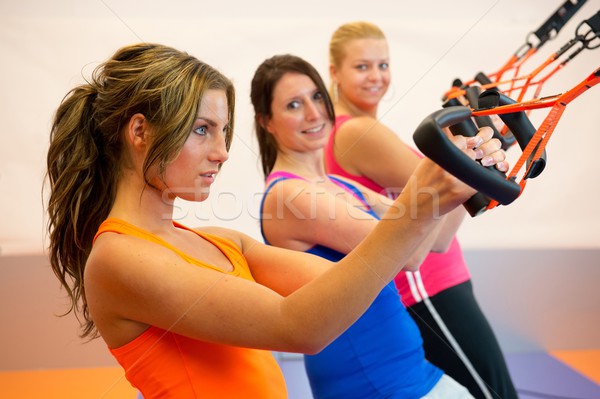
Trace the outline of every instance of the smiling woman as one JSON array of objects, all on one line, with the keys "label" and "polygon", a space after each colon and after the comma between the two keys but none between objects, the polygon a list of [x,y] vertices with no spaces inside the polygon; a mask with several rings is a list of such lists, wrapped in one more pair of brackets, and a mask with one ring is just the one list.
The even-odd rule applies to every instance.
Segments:
[{"label": "smiling woman", "polygon": [[[424,116],[440,106],[440,98],[455,77],[470,79],[477,71],[494,72],[527,39],[525,34],[536,28],[566,0],[461,0],[449,2],[386,2],[384,7],[365,7],[365,1],[319,1],[319,13],[312,7],[296,7],[292,13],[284,1],[267,0],[260,3],[229,0],[211,2],[180,0],[165,2],[103,1],[55,0],[51,2],[5,1],[0,6],[0,46],[2,50],[0,112],[3,124],[0,134],[0,312],[0,370],[33,370],[21,380],[8,373],[0,385],[0,397],[43,398],[55,387],[56,398],[100,398],[123,374],[120,367],[111,377],[83,378],[76,374],[63,378],[50,377],[43,383],[36,379],[43,369],[51,370],[118,366],[101,339],[79,341],[73,315],[57,318],[65,309],[65,290],[59,288],[48,261],[45,207],[48,191],[41,192],[52,117],[67,90],[86,82],[95,66],[111,57],[117,48],[137,40],[175,45],[213,66],[234,82],[236,90],[235,134],[227,160],[211,186],[209,198],[202,202],[177,201],[174,219],[187,226],[215,225],[234,228],[260,240],[259,207],[264,182],[253,131],[249,83],[255,68],[266,56],[287,51],[301,56],[315,65],[327,83],[327,40],[339,23],[365,18],[378,24],[387,35],[391,59],[392,86],[380,105],[380,120],[410,143],[412,133]],[[600,215],[576,199],[600,197],[600,184],[594,184],[596,149],[600,147],[600,114],[592,104],[600,104],[600,88],[596,87],[570,104],[552,138],[549,169],[530,186],[518,202],[462,224],[458,237],[473,279],[475,293],[506,354],[549,348],[600,348],[600,334],[593,333],[600,324],[600,291],[592,284],[600,280],[597,265],[600,254]],[[543,96],[561,93],[590,73],[590,65],[600,54],[599,49],[581,53],[544,86]],[[522,67],[524,73],[573,36],[578,23],[598,12],[599,1],[589,0],[559,34]],[[5,380],[22,382],[14,395],[6,392]],[[284,359],[283,374],[299,361]],[[564,287],[568,292],[557,297],[550,287]],[[288,382],[291,398],[298,385]],[[566,287],[564,270],[570,271]]]},{"label": "smiling woman", "polygon": [[[263,61],[257,69],[252,80],[251,97],[255,112],[255,127],[260,147],[267,188],[261,206],[261,228],[265,241],[272,245],[308,253],[336,262],[352,251],[369,233],[380,225],[379,220],[393,204],[391,200],[347,179],[325,173],[323,154],[334,119],[333,106],[321,77],[307,61],[292,55],[277,55]],[[471,398],[467,390],[426,359],[419,330],[402,304],[394,283],[390,281],[377,296],[367,311],[346,331],[318,354],[305,356],[305,365],[314,398],[324,398]],[[474,140],[480,142],[481,157],[488,154],[499,163],[505,158],[497,140],[490,140],[491,132],[481,131]],[[418,256],[439,240],[440,225],[410,251],[411,258]],[[406,269],[414,265],[408,261],[402,264]],[[348,286],[340,288],[345,292],[352,289]],[[403,235],[403,239],[410,239],[409,235]],[[390,251],[399,249],[391,246]]]},{"label": "smiling woman", "polygon": [[[427,160],[414,177],[419,181],[391,206],[385,226],[372,232],[350,256],[335,263],[317,257],[264,245],[237,231],[214,227],[190,228],[174,221],[175,200],[205,201],[221,165],[226,161],[233,131],[234,89],[230,81],[215,69],[188,54],[162,45],[145,43],[122,48],[96,69],[90,82],[71,90],[58,107],[52,127],[47,162],[50,193],[48,205],[51,267],[71,298],[71,308],[82,322],[84,338],[101,337],[125,371],[128,380],[141,391],[145,399],[213,397],[286,398],[284,378],[270,350],[309,353],[318,353],[359,318],[408,258],[414,246],[437,226],[433,209],[448,213],[474,192]],[[296,151],[324,144],[332,117],[322,118],[322,99],[313,88],[280,102],[284,115],[280,123],[298,129],[302,138],[289,143]],[[418,187],[428,186],[440,194],[437,203],[431,198],[412,201]],[[308,104],[311,122],[303,125],[297,115]],[[470,155],[473,142],[464,139],[456,143]],[[411,220],[409,209],[418,211],[424,217]],[[410,232],[410,238],[398,238]]]},{"label": "smiling woman", "polygon": [[[459,208],[444,218],[444,226],[437,244],[424,248],[425,252],[419,260],[420,269],[402,271],[394,280],[404,304],[410,307],[411,313],[419,327],[428,359],[468,388],[473,395],[479,398],[516,398],[516,393],[501,350],[494,333],[474,296],[469,272],[455,234],[462,222],[465,211]],[[403,142],[396,133],[378,119],[379,106],[390,85],[391,79],[388,43],[381,29],[370,22],[358,21],[344,24],[337,28],[330,40],[330,72],[337,116],[333,130],[325,151],[326,167],[328,171],[360,183],[379,193],[395,197],[407,183],[420,158],[416,151]]]}]

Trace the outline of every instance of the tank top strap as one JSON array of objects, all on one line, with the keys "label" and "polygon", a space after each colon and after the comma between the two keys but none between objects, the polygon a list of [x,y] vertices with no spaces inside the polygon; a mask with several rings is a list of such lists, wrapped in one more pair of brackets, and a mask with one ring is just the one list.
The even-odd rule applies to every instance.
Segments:
[{"label": "tank top strap", "polygon": [[191,256],[170,244],[158,236],[118,218],[107,218],[99,227],[94,239],[94,241],[103,233],[110,232],[132,236],[143,239],[171,250],[187,262],[194,265],[222,272],[230,275],[242,277],[246,279],[253,280],[252,276],[247,263],[240,249],[230,240],[207,233],[197,231],[174,221],[173,223],[175,227],[190,231],[218,248],[227,258],[233,266],[233,270],[229,272],[225,272],[221,269]]},{"label": "tank top strap", "polygon": [[266,187],[261,200],[259,211],[261,216],[260,219],[260,229],[261,235],[265,244],[270,245],[270,244],[266,238],[263,227],[262,220],[263,220],[262,216],[264,213],[264,205],[266,197],[268,193],[278,182],[290,179],[295,179],[306,180],[300,176],[290,172],[282,171],[276,171],[269,174],[265,180]]},{"label": "tank top strap", "polygon": [[356,199],[362,203],[364,207],[363,211],[369,214],[378,220],[381,218],[373,211],[362,191],[360,190],[354,185],[333,175],[327,175],[333,182],[347,191],[353,195]]}]

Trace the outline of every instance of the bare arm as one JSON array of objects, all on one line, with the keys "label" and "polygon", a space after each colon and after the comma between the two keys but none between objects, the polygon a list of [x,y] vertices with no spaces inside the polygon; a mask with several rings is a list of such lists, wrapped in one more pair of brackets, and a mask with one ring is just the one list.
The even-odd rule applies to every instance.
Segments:
[{"label": "bare arm", "polygon": [[435,240],[429,249],[433,252],[442,253],[448,251],[450,245],[463,221],[466,214],[465,208],[461,206],[444,216],[444,223],[440,227]]},{"label": "bare arm", "polygon": [[[450,193],[436,190],[439,202],[434,205],[429,196],[420,193],[420,188],[442,183],[440,176],[426,173],[427,177],[423,179],[422,170],[428,170],[428,161],[423,161],[419,167],[418,178],[412,178],[399,198],[363,241],[334,267],[329,268],[323,275],[287,296],[283,307],[301,321],[301,325],[296,325],[293,329],[318,329],[320,339],[326,344],[338,336],[334,331],[346,328],[347,323],[352,323],[361,315],[349,310],[356,308],[366,309],[374,298],[372,290],[377,294],[395,275],[406,262],[419,243],[436,225],[435,215],[438,211],[442,214],[450,210],[443,205]],[[262,258],[263,252],[257,251],[247,255],[250,263],[266,264],[267,260]],[[350,308],[335,316],[337,306],[345,306]],[[328,328],[318,327],[323,320],[327,320]],[[420,217],[414,218],[415,213]]]},{"label": "bare arm", "polygon": [[[423,160],[402,193],[369,235],[336,265],[318,257],[263,245],[239,233],[229,233],[230,238],[240,247],[258,283],[207,268],[192,266],[170,250],[135,237],[106,233],[99,237],[89,258],[85,274],[86,296],[94,320],[110,347],[127,342],[122,331],[130,331],[129,340],[151,325],[197,339],[231,345],[295,352],[315,353],[327,345],[353,323],[367,309],[383,287],[395,276],[421,241],[436,226],[436,215],[447,213],[473,194],[473,190],[460,183],[429,161]],[[436,193],[435,199],[421,190],[424,186]],[[207,243],[198,237],[194,244],[201,247]],[[294,275],[301,276],[294,282]]]},{"label": "bare arm", "polygon": [[391,130],[376,119],[368,117],[355,117],[344,123],[336,133],[334,149],[334,154],[337,161],[344,169],[353,174],[367,177],[379,185],[388,188],[397,195],[405,185],[419,161],[419,156]]},{"label": "bare arm", "polygon": [[[458,228],[462,222],[466,212],[463,207],[457,207],[445,216],[441,217],[441,221],[437,225],[421,242],[405,265],[403,269],[409,271],[417,271],[426,257],[431,252],[446,252],[450,245]],[[355,182],[353,183],[360,188],[370,204],[373,210],[379,215],[384,214],[394,201],[377,193]]]},{"label": "bare arm", "polygon": [[[385,125],[373,118],[367,117],[355,117],[343,124],[336,134],[334,150],[336,159],[343,168],[354,174],[367,177],[393,194],[398,195],[406,184],[411,174],[418,164],[421,157]],[[453,223],[459,218],[453,218],[451,223],[444,221],[424,240],[415,252],[406,266],[406,270],[416,270],[430,251],[443,252],[448,248],[460,224]],[[381,204],[381,201],[375,200],[373,204]],[[381,212],[381,208],[376,211]]]},{"label": "bare arm", "polygon": [[[367,177],[383,187],[396,194],[400,192],[419,161],[420,157],[390,129],[379,121],[369,117],[356,117],[343,124],[336,134],[334,152],[338,163],[348,171],[354,174]],[[459,227],[464,219],[465,212],[461,207],[444,217],[444,221],[434,234],[424,241],[415,254],[408,267],[412,269],[419,265],[429,252],[445,252],[448,248]],[[499,143],[488,139],[483,146],[478,158],[491,154],[499,148]],[[500,170],[506,170],[508,166],[501,162],[498,166]],[[490,133],[487,128],[482,130],[486,138]],[[497,163],[504,159],[497,158]]]},{"label": "bare arm", "polygon": [[[352,204],[348,202],[344,196],[336,195],[325,188],[303,180],[295,179],[280,182],[272,188],[265,198],[262,218],[262,228],[268,242],[276,246],[300,251],[304,251],[316,245],[323,245],[342,253],[347,254],[361,242],[373,229],[378,222],[374,217],[358,209]],[[393,203],[390,199],[386,199],[388,207]]]}]

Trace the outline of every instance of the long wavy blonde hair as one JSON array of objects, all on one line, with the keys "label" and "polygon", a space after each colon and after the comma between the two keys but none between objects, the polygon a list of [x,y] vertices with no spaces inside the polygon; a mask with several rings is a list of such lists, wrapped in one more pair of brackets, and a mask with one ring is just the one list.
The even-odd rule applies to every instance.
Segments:
[{"label": "long wavy blonde hair", "polygon": [[51,267],[70,297],[71,304],[65,315],[73,311],[82,324],[82,337],[98,335],[88,311],[83,280],[85,265],[91,249],[93,238],[99,226],[106,218],[114,203],[121,164],[125,158],[120,130],[134,114],[140,113],[145,116],[155,133],[142,168],[147,184],[149,169],[156,165],[161,175],[166,167],[179,153],[191,130],[203,93],[211,89],[225,90],[228,102],[229,124],[226,139],[228,149],[232,136],[235,95],[232,83],[215,69],[184,52],[162,45],[144,43],[121,48],[107,61],[96,68],[89,82],[74,88],[65,96],[56,113],[51,130],[50,145],[47,156],[47,179],[49,183],[48,217],[49,249]]}]

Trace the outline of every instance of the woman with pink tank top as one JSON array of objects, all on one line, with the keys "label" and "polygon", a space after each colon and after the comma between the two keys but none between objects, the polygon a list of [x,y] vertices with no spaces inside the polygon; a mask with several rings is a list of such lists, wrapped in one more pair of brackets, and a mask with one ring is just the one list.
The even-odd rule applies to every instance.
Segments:
[{"label": "woman with pink tank top", "polygon": [[[447,246],[443,248],[431,248],[431,252],[423,259],[413,260],[422,264],[417,272],[401,272],[394,279],[402,300],[419,326],[423,339],[427,358],[467,388],[476,398],[518,398],[502,353],[493,331],[474,296],[469,272],[455,234],[462,222],[465,211],[460,208],[445,216],[443,232],[447,237]],[[367,22],[355,22],[342,25],[333,34],[329,47],[331,90],[337,118],[325,150],[326,172],[350,178],[375,191],[394,197],[403,189],[421,156],[406,144],[390,129],[377,119],[378,105],[390,85],[389,54],[385,34],[376,26]]]}]

